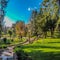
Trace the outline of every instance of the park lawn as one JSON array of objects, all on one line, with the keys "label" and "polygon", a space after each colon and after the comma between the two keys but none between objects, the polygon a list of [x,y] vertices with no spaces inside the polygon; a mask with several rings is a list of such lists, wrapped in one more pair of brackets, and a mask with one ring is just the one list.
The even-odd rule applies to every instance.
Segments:
[{"label": "park lawn", "polygon": [[23,37],[22,40],[18,38],[10,39],[10,38],[6,40],[6,42],[5,44],[3,40],[0,40],[0,49],[4,49],[6,47],[19,44],[26,41],[25,37],[24,39]]},{"label": "park lawn", "polygon": [[29,54],[29,55],[32,59],[33,60],[60,60],[60,39],[40,39],[35,41],[31,44],[24,45],[19,48],[16,49],[20,49],[25,50],[23,51]]}]

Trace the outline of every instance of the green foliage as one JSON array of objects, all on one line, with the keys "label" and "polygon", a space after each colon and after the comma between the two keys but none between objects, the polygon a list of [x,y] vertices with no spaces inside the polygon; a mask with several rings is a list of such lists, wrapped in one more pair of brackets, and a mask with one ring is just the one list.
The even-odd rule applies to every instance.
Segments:
[{"label": "green foliage", "polygon": [[15,52],[17,56],[17,59],[20,60],[30,60],[32,59],[27,56],[29,55],[22,50],[20,48],[19,50],[15,50],[17,51]]},{"label": "green foliage", "polygon": [[31,25],[32,27],[31,28],[32,34],[36,36],[37,35],[43,33],[43,38],[44,36],[44,34],[46,39],[47,33],[49,30],[51,34],[51,37],[53,37],[55,29],[57,25],[57,23],[59,19],[59,5],[57,3],[59,2],[56,0],[44,0],[42,3],[40,10],[40,12],[37,12],[37,10],[33,11],[31,19]]},{"label": "green foliage", "polygon": [[3,45],[5,44],[1,45],[0,44],[0,49],[4,49],[7,48],[7,45]]},{"label": "green foliage", "polygon": [[12,31],[10,29],[8,32],[11,38],[12,34]]},{"label": "green foliage", "polygon": [[3,41],[6,45],[7,42],[7,38],[3,38]]},{"label": "green foliage", "polygon": [[3,28],[2,30],[3,26],[2,28],[4,18],[6,11],[5,9],[7,6],[8,1],[6,0],[0,0],[0,5],[1,9],[0,7],[1,12],[3,12],[3,14],[0,14],[0,39],[2,34]]}]

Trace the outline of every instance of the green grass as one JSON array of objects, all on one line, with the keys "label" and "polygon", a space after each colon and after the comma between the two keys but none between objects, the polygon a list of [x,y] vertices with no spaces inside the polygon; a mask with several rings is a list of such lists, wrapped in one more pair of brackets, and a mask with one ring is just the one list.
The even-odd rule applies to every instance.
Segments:
[{"label": "green grass", "polygon": [[15,48],[17,49],[21,49],[25,51],[25,52],[29,54],[30,57],[31,55],[32,60],[60,60],[60,39],[38,39],[40,40],[36,40],[33,44],[31,44],[20,46],[20,48]]},{"label": "green grass", "polygon": [[6,46],[16,45],[21,43],[27,40],[24,38],[22,38],[22,40],[17,37],[15,37],[14,39],[13,37],[13,41],[10,37],[8,40],[8,37],[5,44],[3,40],[0,40],[0,49],[4,48],[5,46],[8,47]]}]

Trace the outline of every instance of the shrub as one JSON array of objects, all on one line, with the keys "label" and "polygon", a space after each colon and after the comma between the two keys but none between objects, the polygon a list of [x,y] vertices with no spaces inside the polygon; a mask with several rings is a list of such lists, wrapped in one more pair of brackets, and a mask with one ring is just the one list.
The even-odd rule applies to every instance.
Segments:
[{"label": "shrub", "polygon": [[27,53],[26,53],[22,50],[18,49],[16,52],[17,58],[19,60],[31,60],[31,57],[30,59]]},{"label": "shrub", "polygon": [[3,38],[3,41],[6,45],[7,42],[7,38]]}]

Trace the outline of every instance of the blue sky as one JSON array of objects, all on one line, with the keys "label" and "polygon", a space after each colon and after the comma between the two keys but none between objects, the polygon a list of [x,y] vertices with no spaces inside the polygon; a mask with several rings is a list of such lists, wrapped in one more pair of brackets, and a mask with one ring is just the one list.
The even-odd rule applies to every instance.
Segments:
[{"label": "blue sky", "polygon": [[7,12],[5,18],[6,19],[10,20],[11,22],[15,22],[21,20],[25,22],[26,23],[28,23],[31,15],[31,13],[33,9],[37,9],[37,11],[40,7],[40,3],[43,1],[41,0],[9,0],[8,6],[7,6],[6,10]]}]

